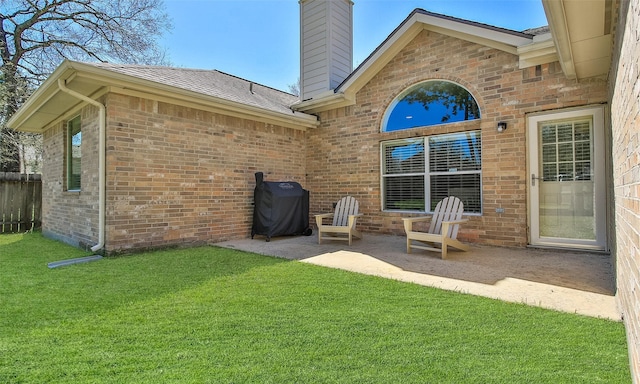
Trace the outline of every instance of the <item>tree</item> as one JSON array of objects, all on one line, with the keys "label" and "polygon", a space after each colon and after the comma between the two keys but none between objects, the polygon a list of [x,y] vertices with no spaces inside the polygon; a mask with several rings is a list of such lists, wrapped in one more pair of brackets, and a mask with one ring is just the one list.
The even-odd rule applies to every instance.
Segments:
[{"label": "tree", "polygon": [[6,121],[22,104],[28,95],[65,59],[84,61],[115,62],[134,64],[167,64],[164,52],[156,41],[172,27],[161,0],[0,0],[0,53],[1,65],[0,76],[2,96],[0,103],[0,168],[19,172],[19,145],[24,135],[8,130],[5,126]]},{"label": "tree", "polygon": [[298,76],[297,82],[292,84],[288,84],[288,92],[296,96],[300,96],[300,92],[301,88],[300,83],[301,85],[300,79]]},{"label": "tree", "polygon": [[411,103],[420,103],[427,111],[432,103],[443,106],[450,112],[443,115],[441,122],[445,123],[451,119],[451,114],[456,115],[460,112],[464,112],[463,120],[478,119],[480,115],[478,106],[475,100],[467,90],[456,84],[444,81],[430,81],[420,85],[402,100]]}]

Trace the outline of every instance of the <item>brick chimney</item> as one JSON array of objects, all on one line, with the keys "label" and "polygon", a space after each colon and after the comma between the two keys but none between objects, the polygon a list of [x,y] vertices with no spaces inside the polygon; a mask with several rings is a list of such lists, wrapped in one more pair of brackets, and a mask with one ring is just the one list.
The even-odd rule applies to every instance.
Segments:
[{"label": "brick chimney", "polygon": [[301,46],[300,77],[300,92],[302,101],[310,99],[324,92],[335,89],[352,71],[353,51],[353,2],[349,0],[300,0],[300,42]]}]

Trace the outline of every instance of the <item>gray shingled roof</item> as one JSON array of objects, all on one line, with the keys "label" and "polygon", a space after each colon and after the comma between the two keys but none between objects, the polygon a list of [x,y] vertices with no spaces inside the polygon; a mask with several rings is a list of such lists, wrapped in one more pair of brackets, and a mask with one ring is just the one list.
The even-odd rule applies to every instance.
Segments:
[{"label": "gray shingled roof", "polygon": [[268,87],[234,76],[215,70],[191,69],[168,67],[101,63],[84,63],[110,71],[156,83],[206,95],[280,113],[293,113],[290,106],[298,101],[298,97],[291,94]]},{"label": "gray shingled roof", "polygon": [[544,34],[550,32],[550,27],[548,26],[542,26],[540,27],[527,29],[521,32],[532,35],[539,35]]}]

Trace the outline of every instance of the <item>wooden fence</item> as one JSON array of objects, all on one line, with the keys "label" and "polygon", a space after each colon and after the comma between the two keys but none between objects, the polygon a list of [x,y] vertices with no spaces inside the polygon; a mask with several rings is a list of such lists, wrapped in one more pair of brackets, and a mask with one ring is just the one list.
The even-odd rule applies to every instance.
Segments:
[{"label": "wooden fence", "polygon": [[13,233],[29,231],[40,227],[41,223],[41,211],[42,189],[41,175],[35,174],[25,174],[0,172],[0,233]]}]

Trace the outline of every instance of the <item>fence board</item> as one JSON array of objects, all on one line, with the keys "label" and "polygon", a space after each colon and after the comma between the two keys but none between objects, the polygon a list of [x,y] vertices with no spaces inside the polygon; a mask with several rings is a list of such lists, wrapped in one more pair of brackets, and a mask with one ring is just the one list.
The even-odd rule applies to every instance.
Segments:
[{"label": "fence board", "polygon": [[41,206],[42,190],[41,175],[30,175],[15,173],[10,173],[0,172],[0,233],[8,233],[23,232],[39,228],[41,224]]}]

